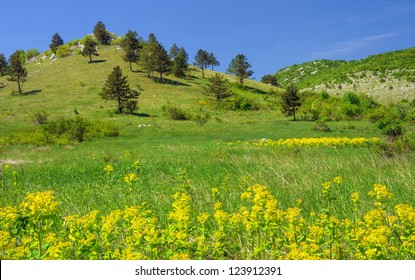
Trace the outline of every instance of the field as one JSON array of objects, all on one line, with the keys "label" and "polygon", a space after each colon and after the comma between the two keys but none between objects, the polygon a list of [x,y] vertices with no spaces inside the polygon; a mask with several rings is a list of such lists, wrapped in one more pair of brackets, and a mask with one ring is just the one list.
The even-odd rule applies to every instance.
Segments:
[{"label": "field", "polygon": [[[259,105],[259,110],[231,110],[214,107],[209,97],[201,94],[205,81],[194,67],[187,80],[169,77],[166,83],[156,83],[144,74],[127,72],[128,67],[119,57],[119,51],[107,46],[101,50],[101,63],[88,64],[85,57],[78,56],[63,58],[52,64],[47,61],[27,65],[30,76],[25,86],[26,95],[11,95],[13,84],[1,77],[0,82],[7,85],[0,89],[0,137],[4,138],[39,128],[32,123],[32,113],[42,110],[48,111],[48,121],[76,115],[120,126],[119,137],[94,138],[80,143],[70,142],[59,144],[4,144],[0,146],[1,171],[1,258],[34,259],[118,259],[122,258],[167,259],[189,258],[196,259],[413,259],[415,255],[415,170],[414,151],[391,155],[385,153],[384,135],[370,122],[362,120],[328,122],[331,132],[313,130],[314,122],[303,120],[294,122],[280,114],[276,104],[278,89],[249,80],[245,89],[233,87],[238,93]],[[111,69],[118,64],[122,65],[131,85],[139,84],[143,90],[139,100],[139,112],[135,115],[118,115],[113,113],[113,103],[99,99],[98,93]],[[178,107],[190,114],[209,114],[206,124],[191,120],[171,120],[166,115],[162,106]],[[261,139],[296,139],[301,138],[321,138],[323,144],[297,145],[261,145]],[[353,139],[363,137],[362,142],[339,144],[339,138]],[[77,71],[67,71],[76,67]]]}]

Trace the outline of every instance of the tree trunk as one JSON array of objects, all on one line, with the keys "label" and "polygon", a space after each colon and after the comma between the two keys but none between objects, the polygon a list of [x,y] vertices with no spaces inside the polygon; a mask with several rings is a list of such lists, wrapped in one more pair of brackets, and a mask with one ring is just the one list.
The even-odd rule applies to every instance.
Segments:
[{"label": "tree trunk", "polygon": [[160,79],[161,81],[163,77],[162,76],[163,72],[159,72],[160,76],[159,74]]},{"label": "tree trunk", "polygon": [[129,63],[130,69],[133,73],[132,65],[132,62],[130,61]]},{"label": "tree trunk", "polygon": [[204,73],[204,67],[203,66],[201,67],[202,73],[202,77],[205,78]]},{"label": "tree trunk", "polygon": [[294,121],[296,121],[295,109],[294,108],[293,113]]},{"label": "tree trunk", "polygon": [[121,104],[121,98],[119,97],[117,98],[118,104],[118,113],[120,114],[124,113],[123,112]]},{"label": "tree trunk", "polygon": [[18,87],[18,91],[20,95],[22,93],[20,77],[20,74],[19,73],[17,79]]},{"label": "tree trunk", "polygon": [[90,61],[89,61],[91,64],[92,60],[92,54],[90,53],[89,55]]}]

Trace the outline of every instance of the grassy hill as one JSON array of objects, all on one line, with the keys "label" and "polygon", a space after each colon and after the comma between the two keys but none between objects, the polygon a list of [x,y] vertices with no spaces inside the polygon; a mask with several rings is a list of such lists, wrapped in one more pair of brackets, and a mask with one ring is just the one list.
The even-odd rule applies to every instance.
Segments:
[{"label": "grassy hill", "polygon": [[[339,118],[327,118],[322,124],[305,117],[295,122],[280,112],[278,102],[282,89],[247,80],[243,89],[237,86],[234,77],[226,75],[235,96],[219,105],[214,99],[202,93],[208,79],[202,78],[199,69],[192,67],[186,78],[176,78],[170,75],[162,82],[155,81],[142,72],[130,72],[128,64],[121,60],[122,51],[115,46],[99,47],[99,61],[88,63],[88,58],[75,54],[55,61],[41,54],[26,64],[29,75],[22,95],[16,94],[16,84],[0,76],[0,229],[4,249],[0,249],[0,258],[41,259],[172,259],[183,258],[206,259],[293,259],[306,257],[328,259],[413,259],[413,220],[415,195],[415,172],[414,151],[402,137],[390,142],[375,125],[364,118],[346,116],[341,109],[359,109],[366,97],[356,96],[360,104],[345,103],[343,99],[322,94],[304,95],[304,110],[313,109],[317,103],[328,115],[336,113]],[[40,133],[44,137],[51,137],[48,128],[61,129],[56,123],[63,117],[67,120],[80,118],[78,130],[82,130],[84,125],[98,126],[98,122],[119,126],[118,137],[95,137],[82,142],[72,141],[40,143],[8,140],[33,139]],[[114,114],[116,103],[101,99],[99,93],[112,69],[117,65],[121,66],[132,88],[141,88],[138,113],[132,115]],[[42,110],[49,114],[45,125],[36,124],[31,117]],[[185,116],[185,120],[172,119],[165,108],[174,108]],[[374,234],[389,244],[368,243],[363,236]],[[408,102],[397,104],[398,113],[408,113],[414,106]],[[324,68],[340,67],[349,63],[324,61]],[[375,116],[381,118],[390,107],[376,107]],[[350,236],[362,231],[361,238],[350,245]],[[384,250],[381,255],[374,255],[372,247]],[[405,242],[400,242],[394,237],[398,233]],[[309,251],[299,255],[299,247]],[[216,72],[206,71],[207,78]],[[394,221],[394,232],[388,227]],[[332,251],[333,243],[340,248]]]},{"label": "grassy hill", "polygon": [[292,82],[296,83],[302,88],[314,89],[319,91],[324,90],[334,94],[349,90],[366,93],[371,95],[382,101],[391,101],[403,99],[415,99],[415,48],[408,49],[373,55],[361,60],[346,61],[338,60],[318,60],[288,67],[280,70],[275,74],[280,84],[284,86]]},{"label": "grassy hill", "polygon": [[[29,74],[24,85],[24,95],[13,94],[17,89],[16,83],[7,81],[7,76],[0,77],[0,84],[4,84],[0,90],[0,135],[33,127],[31,116],[34,112],[45,110],[49,115],[49,119],[53,120],[60,116],[72,115],[75,110],[80,114],[89,118],[109,121],[120,122],[124,125],[131,122],[138,123],[151,121],[148,119],[129,116],[119,116],[115,119],[113,114],[115,103],[103,100],[98,95],[113,67],[120,65],[123,70],[123,74],[128,76],[128,82],[132,88],[142,88],[142,93],[139,99],[139,114],[152,116],[158,124],[165,121],[162,108],[164,105],[176,106],[186,111],[193,112],[201,110],[209,110],[207,104],[213,100],[202,94],[206,79],[201,79],[201,74],[199,70],[191,67],[189,77],[185,79],[180,79],[171,75],[163,82],[155,82],[142,72],[130,72],[128,64],[121,59],[123,51],[115,46],[101,46],[99,50],[99,56],[96,63],[89,63],[87,58],[77,54],[68,57],[60,58],[56,61],[51,60],[49,56],[44,59],[44,53],[25,64]],[[277,89],[264,84],[247,80],[245,90],[233,85],[232,90],[239,96],[248,98],[262,107],[268,107],[273,103],[263,100],[267,97],[266,93]],[[206,70],[206,77],[210,77],[213,72]],[[236,82],[232,76],[226,76],[229,81]]]}]

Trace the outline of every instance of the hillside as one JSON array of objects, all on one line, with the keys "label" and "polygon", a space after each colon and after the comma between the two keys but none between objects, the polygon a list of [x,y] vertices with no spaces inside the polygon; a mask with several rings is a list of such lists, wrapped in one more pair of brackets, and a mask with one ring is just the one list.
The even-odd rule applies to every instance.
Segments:
[{"label": "hillside", "polygon": [[280,84],[284,86],[292,82],[296,83],[299,87],[304,88],[313,89],[318,91],[325,90],[332,94],[338,94],[345,91],[350,90],[367,93],[382,101],[390,101],[404,99],[415,99],[415,48],[408,49],[373,55],[361,60],[346,61],[338,60],[317,60],[297,65],[290,66],[280,70],[275,74]]},{"label": "hillside", "polygon": [[[0,135],[32,128],[33,124],[31,118],[34,112],[47,111],[50,120],[63,116],[71,115],[76,112],[91,119],[104,120],[124,125],[131,123],[168,122],[164,115],[163,106],[176,106],[190,113],[197,112],[202,110],[209,111],[211,106],[207,106],[213,99],[202,94],[204,85],[209,81],[201,78],[200,70],[191,66],[187,78],[177,78],[169,74],[163,82],[157,82],[147,76],[145,72],[140,72],[137,65],[133,65],[135,72],[131,72],[127,63],[122,60],[123,50],[116,46],[99,46],[99,55],[95,63],[88,63],[88,58],[75,53],[70,56],[57,59],[41,54],[27,62],[25,66],[28,71],[27,81],[23,85],[24,94],[18,95],[16,82],[9,82],[6,75],[0,78]],[[114,116],[115,102],[107,101],[100,98],[99,94],[113,68],[118,65],[122,67],[124,75],[128,76],[128,82],[132,88],[141,88],[141,94],[138,101],[139,108],[137,114],[143,116],[151,116],[152,120],[135,116]],[[233,90],[238,96],[251,100],[259,106],[268,106],[272,103],[264,101],[265,93],[278,89],[258,82],[247,80],[245,89],[240,89],[232,83],[237,81],[233,76],[224,75],[230,81]],[[206,79],[216,72],[206,70]]]}]

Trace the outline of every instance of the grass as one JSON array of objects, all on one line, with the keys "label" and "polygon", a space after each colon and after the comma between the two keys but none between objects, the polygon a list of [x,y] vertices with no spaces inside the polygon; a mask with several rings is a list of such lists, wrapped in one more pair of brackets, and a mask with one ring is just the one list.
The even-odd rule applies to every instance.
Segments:
[{"label": "grass", "polygon": [[[191,79],[178,79],[168,75],[166,83],[157,83],[147,78],[145,73],[130,73],[127,64],[120,59],[121,51],[113,47],[100,48],[102,63],[87,64],[87,58],[80,56],[66,57],[51,64],[47,61],[27,65],[30,75],[23,89],[35,93],[20,96],[11,94],[15,85],[6,81],[5,76],[0,79],[6,86],[0,89],[0,137],[35,128],[30,117],[33,112],[45,110],[51,120],[67,115],[73,116],[75,109],[82,117],[113,123],[120,126],[121,135],[116,138],[100,138],[78,144],[40,146],[30,145],[12,145],[0,147],[0,158],[3,162],[3,179],[0,183],[2,194],[0,206],[18,205],[28,192],[52,190],[58,195],[62,216],[85,214],[97,209],[103,214],[146,202],[163,225],[167,223],[166,214],[170,211],[174,192],[185,191],[192,196],[192,207],[199,213],[210,210],[218,197],[223,201],[224,211],[234,212],[246,204],[239,195],[253,184],[265,185],[279,201],[282,208],[295,207],[298,197],[303,200],[302,208],[305,213],[322,209],[321,184],[338,176],[342,176],[344,189],[334,197],[335,208],[333,214],[340,218],[353,216],[353,204],[349,197],[356,191],[365,196],[376,183],[387,185],[393,194],[389,207],[402,202],[414,206],[415,165],[413,152],[386,158],[377,147],[306,148],[268,147],[256,147],[237,143],[263,138],[278,139],[309,137],[381,137],[380,132],[366,121],[348,121],[328,122],[331,132],[314,131],[312,121],[291,121],[276,110],[276,95],[267,93],[280,90],[254,81],[246,81],[245,89],[233,88],[239,95],[253,100],[262,106],[259,111],[231,111],[210,106],[211,100],[202,94],[205,81],[197,69],[193,69]],[[116,104],[99,99],[98,93],[112,69],[117,64],[122,65],[131,86],[139,84],[143,91],[139,101],[139,114],[134,116],[112,114]],[[179,107],[191,113],[202,111],[209,113],[210,119],[203,127],[194,121],[173,121],[164,116],[162,108],[166,104]],[[128,184],[125,180],[125,176],[133,172],[141,179]],[[373,206],[369,200],[362,198],[362,210],[369,210]],[[139,173],[133,166],[137,160],[141,163]],[[114,171],[106,174],[104,167],[113,166]],[[211,194],[216,187],[218,194]],[[206,71],[207,77],[214,72]]]}]

